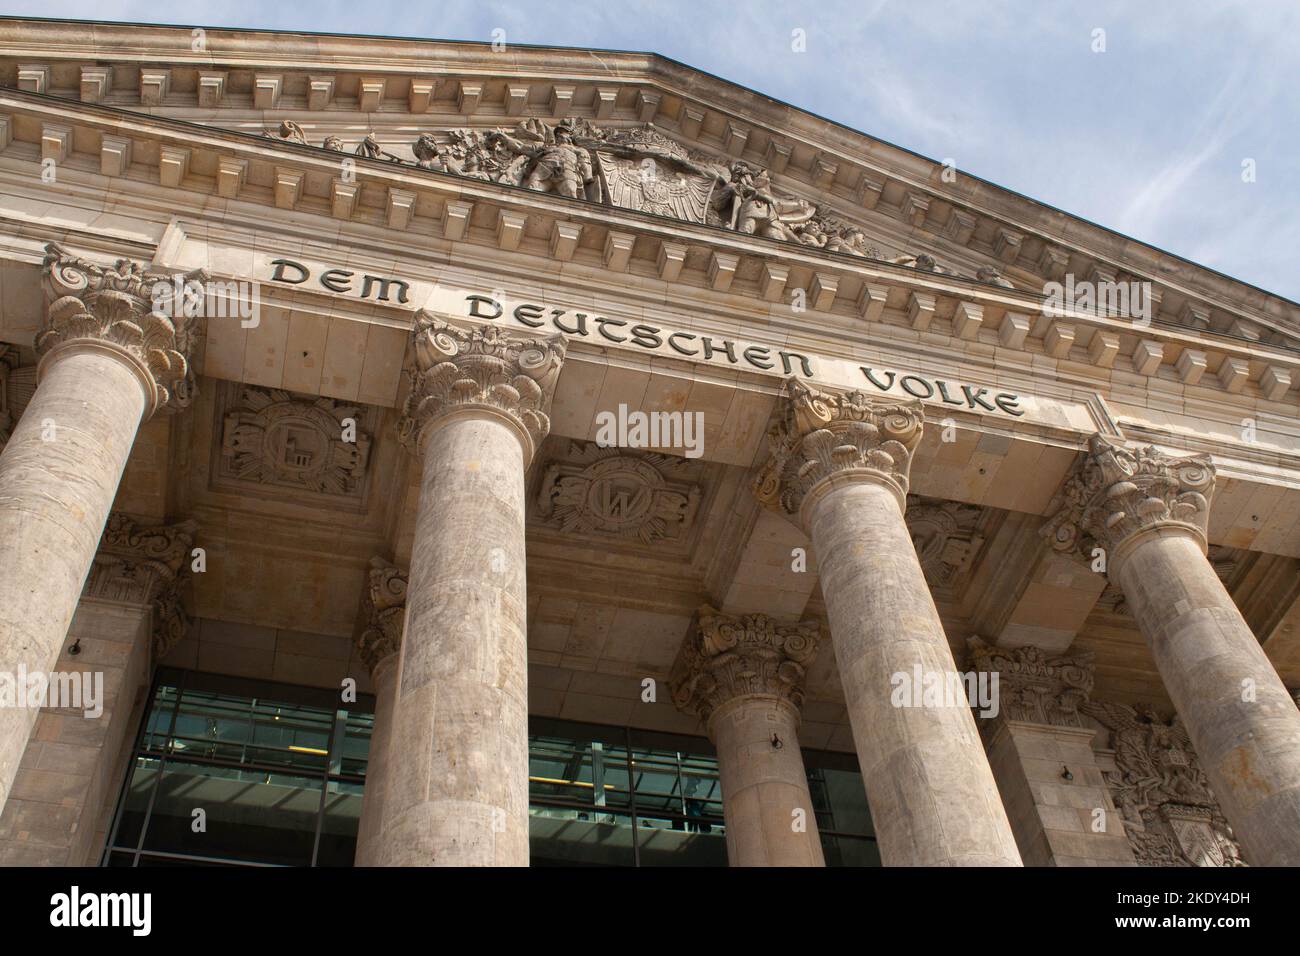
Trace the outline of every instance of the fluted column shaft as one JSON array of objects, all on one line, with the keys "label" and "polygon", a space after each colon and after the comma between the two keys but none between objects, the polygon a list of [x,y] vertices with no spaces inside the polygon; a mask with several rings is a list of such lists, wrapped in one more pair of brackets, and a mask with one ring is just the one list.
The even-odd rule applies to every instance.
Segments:
[{"label": "fluted column shaft", "polygon": [[1020,857],[970,710],[964,699],[936,704],[918,699],[898,705],[894,693],[899,679],[909,682],[917,671],[943,683],[956,671],[953,657],[903,516],[912,454],[921,437],[923,414],[920,404],[878,405],[862,393],[822,394],[791,378],[782,417],[769,435],[773,456],[757,480],[758,498],[800,517],[817,557],[833,645],[883,864],[888,865],[1020,865]]},{"label": "fluted column shaft", "polygon": [[1172,457],[1152,447],[1132,449],[1096,434],[1083,461],[1064,486],[1044,531],[1058,550],[1105,555],[1108,577],[1121,587],[1226,818],[1249,864],[1300,866],[1300,712],[1206,557],[1209,508],[1215,485],[1215,469],[1208,456]]},{"label": "fluted column shaft", "polygon": [[464,332],[421,312],[413,334],[414,376],[402,432],[423,458],[421,492],[411,562],[383,818],[377,861],[382,865],[528,865],[528,771],[525,535],[525,472],[536,447],[550,426],[545,414],[564,353],[559,340],[521,340],[503,336],[494,326]]}]

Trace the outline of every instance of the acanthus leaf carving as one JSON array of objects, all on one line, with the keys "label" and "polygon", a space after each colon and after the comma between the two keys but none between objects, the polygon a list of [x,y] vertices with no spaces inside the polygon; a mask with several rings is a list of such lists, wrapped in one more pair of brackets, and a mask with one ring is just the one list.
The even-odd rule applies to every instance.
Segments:
[{"label": "acanthus leaf carving", "polygon": [[414,363],[406,369],[411,383],[399,427],[399,435],[406,446],[418,451],[426,426],[453,411],[474,406],[498,413],[510,420],[530,445],[525,456],[528,460],[550,430],[549,407],[567,347],[563,337],[529,338],[505,334],[496,326],[477,326],[465,330],[449,324],[423,309],[416,315],[412,333]]},{"label": "acanthus leaf carving", "polygon": [[765,614],[725,615],[706,604],[697,611],[697,624],[682,646],[671,670],[670,685],[675,706],[684,711],[697,714],[707,722],[716,709],[736,698],[751,696],[774,697],[788,702],[798,714],[803,704],[806,669],[816,655],[821,632],[817,622],[780,623]]},{"label": "acanthus leaf carving", "polygon": [[1113,554],[1115,549],[1138,533],[1160,526],[1180,528],[1195,536],[1205,548],[1209,508],[1215,483],[1215,468],[1209,456],[1171,457],[1152,447],[1129,449],[1111,438],[1098,434],[1091,437],[1087,456],[1065,483],[1052,504],[1052,514],[1041,530],[1057,551],[1075,551],[1086,556],[1097,546]]},{"label": "acanthus leaf carving", "polygon": [[366,624],[358,638],[358,652],[372,674],[382,662],[391,658],[399,651],[402,642],[408,581],[408,574],[382,558],[376,557],[371,560],[364,600]]},{"label": "acanthus leaf carving", "polygon": [[126,515],[115,512],[110,515],[83,590],[85,597],[143,605],[153,605],[153,653],[155,661],[162,659],[188,632],[190,620],[184,606],[183,598],[190,571],[190,558],[198,523],[190,520],[173,525],[145,526]]},{"label": "acanthus leaf carving", "polygon": [[[159,408],[180,409],[192,403],[197,378],[193,363],[200,345],[203,308],[196,307],[208,277],[200,269],[178,276],[150,272],[130,259],[120,259],[110,268],[69,254],[56,244],[48,243],[42,269],[47,303],[45,321],[35,339],[36,354],[41,357],[62,345],[80,340],[92,340],[116,346],[136,359],[150,375],[156,390],[155,405],[147,410],[150,414]],[[178,279],[186,293],[179,298],[173,293]]]},{"label": "acanthus leaf carving", "polygon": [[1089,652],[1053,656],[1032,645],[1007,648],[989,645],[976,636],[967,640],[973,664],[977,672],[998,674],[1000,716],[1010,720],[1069,727],[1082,727],[1081,708],[1089,699],[1094,683],[1094,656]]},{"label": "acanthus leaf carving", "polygon": [[822,393],[792,376],[786,380],[787,398],[768,434],[770,457],[755,479],[754,490],[759,502],[797,515],[808,492],[827,477],[852,471],[881,481],[894,491],[900,507],[905,509],[912,455],[922,435],[924,412],[921,402],[879,402],[862,392]]}]

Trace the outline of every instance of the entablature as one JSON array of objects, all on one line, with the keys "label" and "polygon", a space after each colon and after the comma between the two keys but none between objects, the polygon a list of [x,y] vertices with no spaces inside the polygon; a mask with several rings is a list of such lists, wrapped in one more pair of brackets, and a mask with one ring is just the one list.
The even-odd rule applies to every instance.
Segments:
[{"label": "entablature", "polygon": [[[1300,318],[1292,303],[1052,209],[898,148],[652,54],[536,48],[518,46],[170,28],[137,28],[95,23],[91,50],[64,25],[12,22],[0,25],[11,53],[0,59],[0,83],[23,89],[231,127],[266,129],[287,118],[307,123],[315,136],[378,128],[384,147],[408,154],[412,132],[430,125],[483,127],[526,118],[556,120],[568,116],[618,125],[653,122],[687,145],[767,167],[780,185],[812,191],[837,214],[856,212],[875,235],[920,245],[965,261],[991,263],[1021,284],[1036,289],[1069,273],[1088,281],[1151,282],[1155,326],[1181,327],[1232,340],[1300,347]],[[347,195],[332,203],[347,208]],[[1194,360],[1187,375],[1199,375]]]},{"label": "entablature", "polygon": [[[329,217],[342,229],[366,232],[386,248],[408,249],[416,256],[476,254],[550,260],[561,272],[581,270],[614,288],[640,282],[667,295],[689,295],[697,304],[766,317],[789,334],[807,333],[824,323],[841,332],[847,319],[908,329],[927,344],[955,343],[1057,360],[1061,373],[1103,383],[1115,373],[1210,387],[1286,411],[1294,403],[1289,391],[1300,378],[1300,354],[1258,343],[1240,343],[1184,328],[1137,327],[1129,320],[1075,310],[1048,317],[1038,296],[962,278],[780,242],[723,229],[357,157],[348,183],[336,154],[234,133],[12,93],[0,95],[0,142],[5,160],[58,163],[60,194],[81,188],[92,203],[109,178],[116,207],[125,212],[135,205],[171,208],[181,199],[158,193],[159,187],[191,194],[212,214],[214,201],[236,202],[249,222],[265,217],[268,231]],[[132,161],[117,164],[124,151]]]}]

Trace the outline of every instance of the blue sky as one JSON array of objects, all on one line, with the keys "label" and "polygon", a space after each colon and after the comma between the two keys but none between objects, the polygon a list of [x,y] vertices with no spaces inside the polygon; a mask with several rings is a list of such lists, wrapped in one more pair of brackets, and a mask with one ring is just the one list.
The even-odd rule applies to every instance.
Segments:
[{"label": "blue sky", "polygon": [[[1300,299],[1300,1],[1132,0],[1121,2],[863,0],[792,3],[655,0],[651,2],[440,2],[424,4],[386,0],[270,4],[263,0],[142,2],[28,0],[8,4],[7,14],[483,40],[504,29],[506,42],[655,51],[933,158],[953,158],[961,169],[1286,297]],[[794,30],[805,31],[806,53],[791,50]],[[1244,160],[1253,160],[1255,182],[1243,182]],[[1098,29],[1105,31],[1105,52],[1093,52]]]}]

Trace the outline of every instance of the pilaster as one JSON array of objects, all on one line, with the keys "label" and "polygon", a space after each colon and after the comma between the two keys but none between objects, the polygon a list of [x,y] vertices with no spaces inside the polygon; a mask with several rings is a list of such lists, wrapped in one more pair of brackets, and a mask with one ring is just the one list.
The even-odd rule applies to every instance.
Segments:
[{"label": "pilaster", "polygon": [[372,558],[364,600],[365,625],[358,638],[358,650],[370,673],[376,702],[355,859],[356,866],[373,866],[382,825],[385,797],[388,789],[389,751],[392,734],[399,654],[403,636],[408,578],[405,572],[381,558]]},{"label": "pilaster", "polygon": [[1094,666],[1091,654],[1050,655],[1031,645],[1013,648],[991,647],[976,637],[968,642],[974,669],[980,674],[997,675],[998,713],[978,722],[1024,864],[1031,866],[1134,865],[1121,816],[1116,811],[1092,747],[1095,729],[1086,725],[1079,709],[1088,702],[1094,679]]}]

